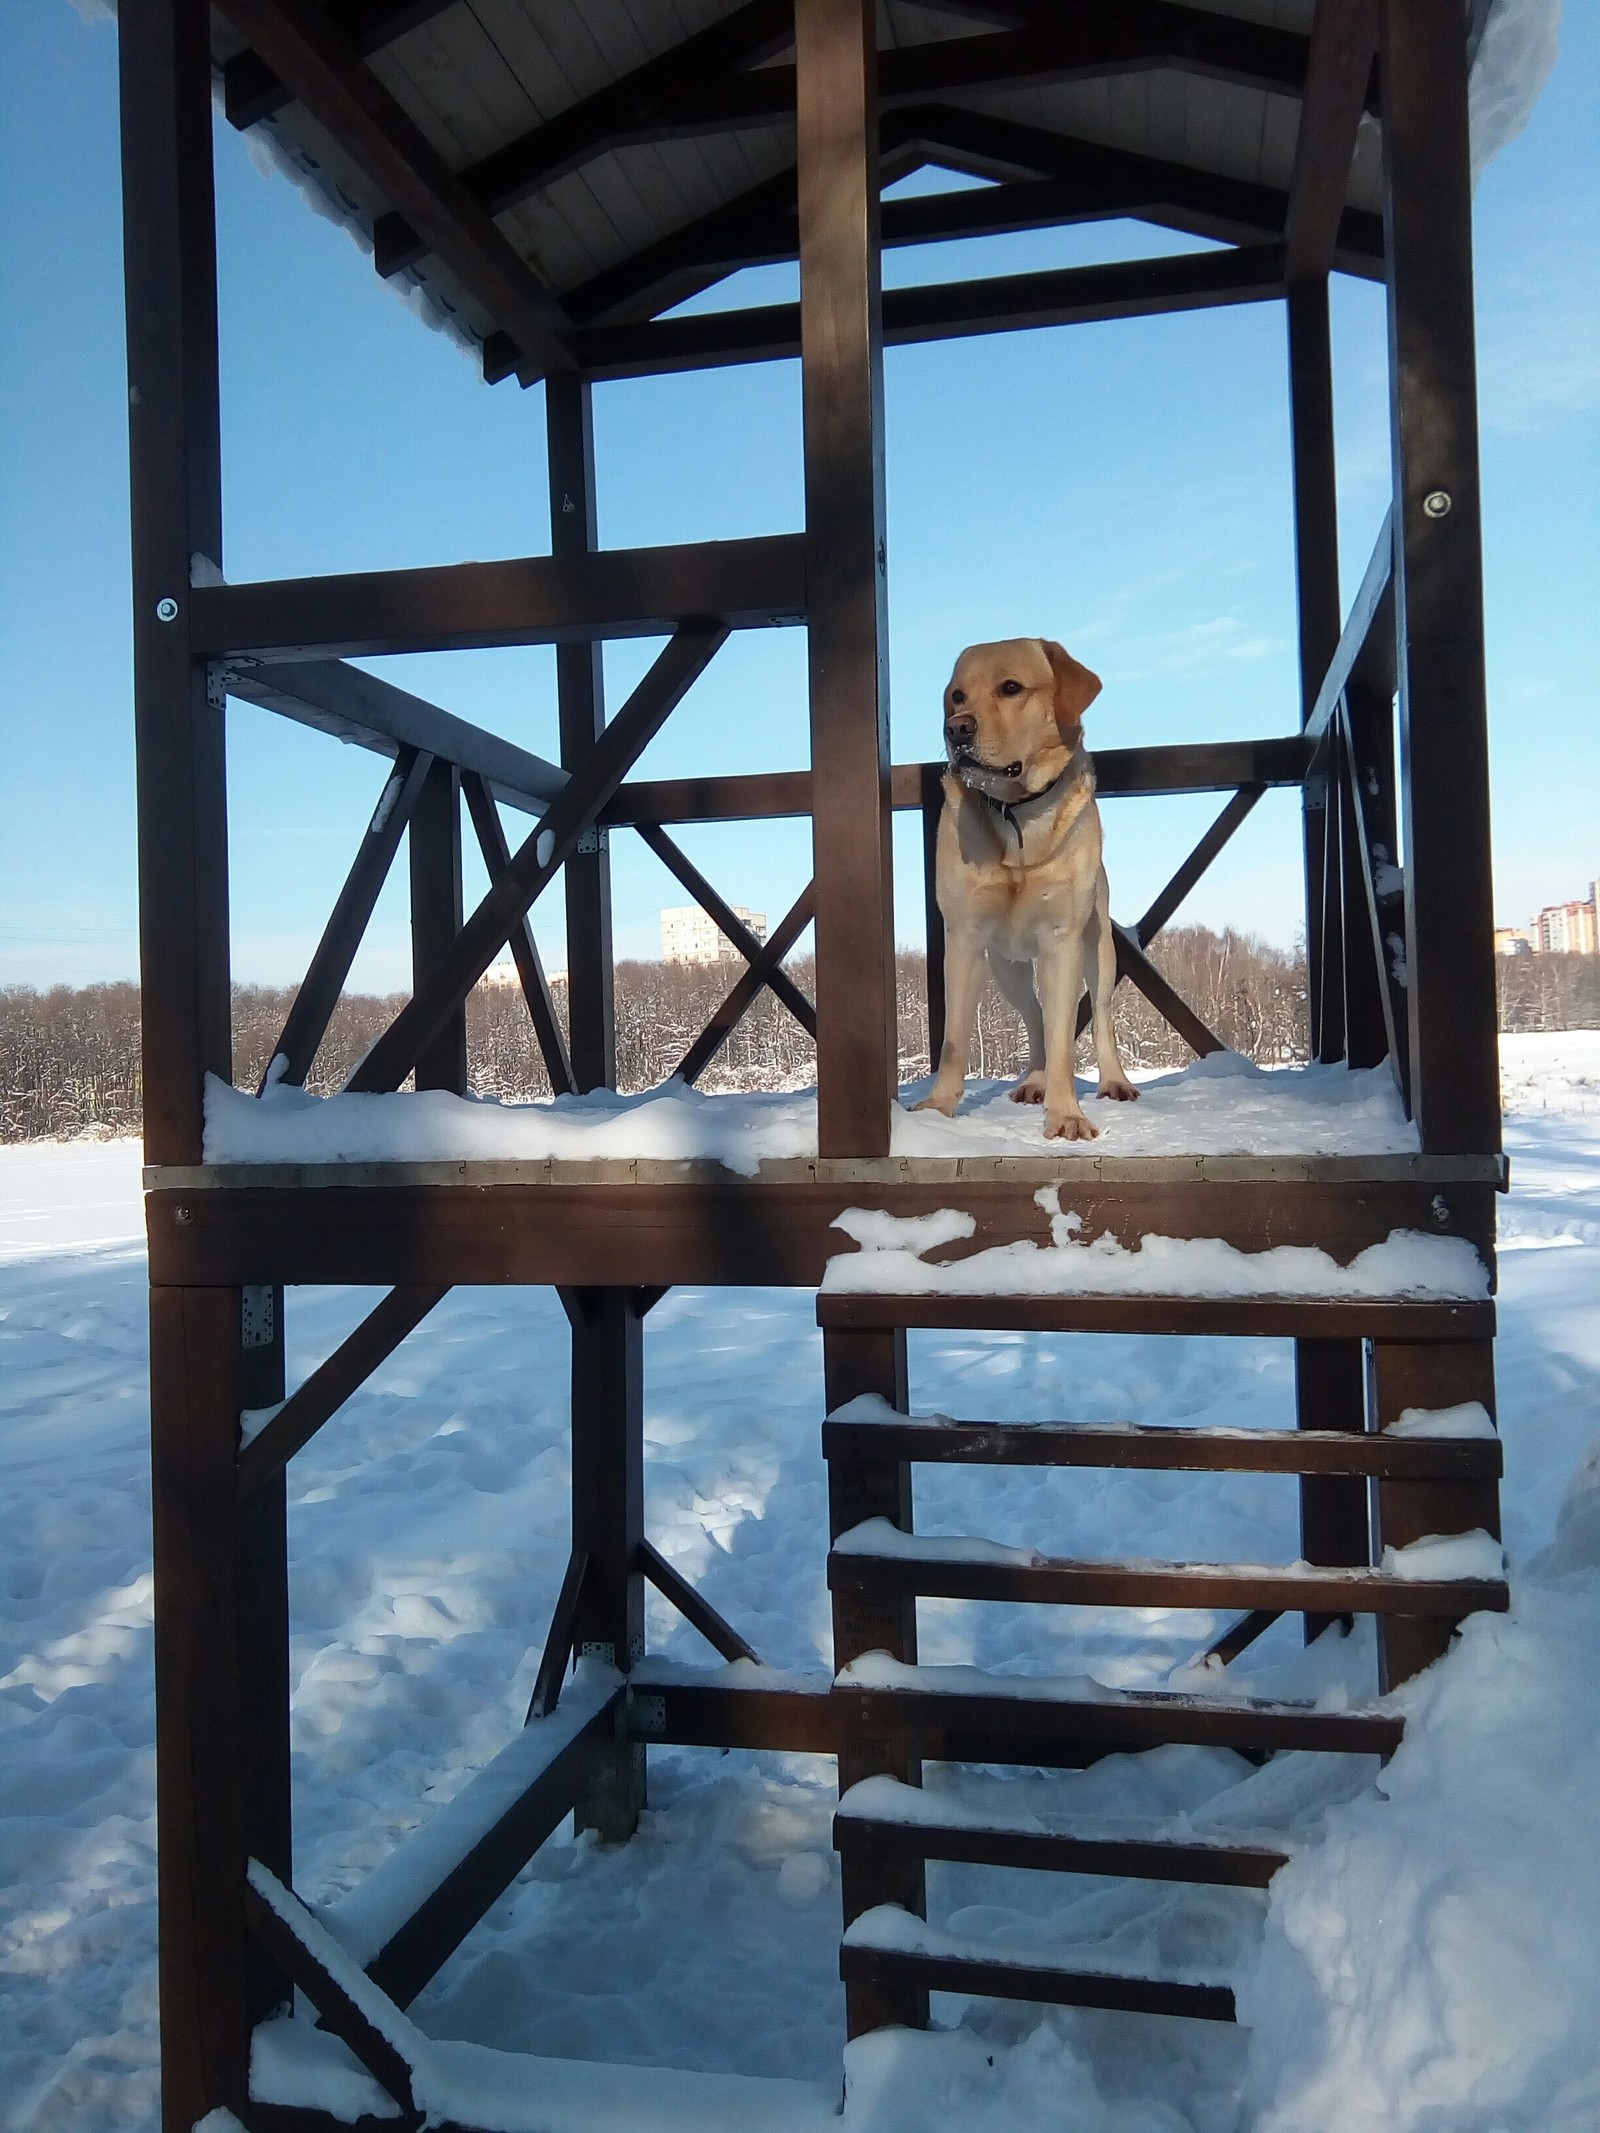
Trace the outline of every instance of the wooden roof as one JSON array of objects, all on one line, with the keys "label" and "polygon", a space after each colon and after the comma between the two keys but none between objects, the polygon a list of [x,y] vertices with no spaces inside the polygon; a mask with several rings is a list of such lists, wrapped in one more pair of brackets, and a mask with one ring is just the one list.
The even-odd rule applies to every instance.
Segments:
[{"label": "wooden roof", "polygon": [[[256,128],[374,248],[379,272],[409,277],[460,332],[485,346],[486,374],[539,376],[582,329],[647,320],[740,266],[795,254],[792,10],[785,0],[261,0],[216,0],[213,47],[233,123]],[[880,95],[886,176],[934,163],[1002,180],[1001,188],[890,204],[884,238],[890,244],[1123,213],[1258,247],[1285,239],[1298,166],[1316,162],[1302,114],[1309,74],[1328,147],[1300,183],[1323,190],[1326,264],[1380,276],[1379,137],[1370,85],[1373,39],[1371,0],[1325,0],[1313,45],[1313,0],[879,0]]]}]

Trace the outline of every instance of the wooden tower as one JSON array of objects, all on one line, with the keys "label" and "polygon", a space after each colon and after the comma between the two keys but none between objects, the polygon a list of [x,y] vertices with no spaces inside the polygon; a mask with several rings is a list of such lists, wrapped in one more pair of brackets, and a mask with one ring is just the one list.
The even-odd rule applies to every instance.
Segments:
[{"label": "wooden tower", "polygon": [[[1263,1468],[1302,1476],[1303,1569],[1043,1563],[1013,1570],[848,1543],[830,1556],[837,1665],[880,1650],[901,1666],[807,1692],[639,1679],[648,1578],[730,1658],[749,1648],[650,1548],[642,1524],[644,1318],[669,1283],[818,1286],[841,1208],[971,1209],[975,1249],[1039,1233],[1038,1186],[1062,1174],[1053,1155],[959,1165],[890,1158],[895,1049],[891,815],[938,808],[935,768],[888,758],[881,371],[885,344],[1249,301],[1285,305],[1292,400],[1302,703],[1280,739],[1102,753],[1102,792],[1226,792],[1220,818],[1140,923],[1119,932],[1121,967],[1199,1051],[1216,1042],[1144,950],[1268,785],[1302,790],[1314,1050],[1321,1060],[1394,1064],[1422,1152],[1375,1159],[1078,1160],[1072,1177],[1085,1233],[1316,1244],[1342,1262],[1398,1228],[1470,1239],[1492,1271],[1499,1157],[1467,133],[1470,13],[1459,0],[1316,0],[1275,10],[1107,0],[121,0],[154,1481],[164,2125],[177,2133],[220,2105],[260,2130],[335,2121],[248,2092],[251,2027],[299,1991],[419,2124],[401,2010],[568,1812],[620,1839],[639,1810],[649,1743],[770,1746],[837,1756],[842,1788],[872,1774],[915,1783],[923,1758],[1065,1765],[1164,1740],[1388,1752],[1397,1717],[1154,1694],[1086,1703],[952,1694],[916,1674],[916,1594],[1242,1610],[1230,1650],[1279,1612],[1378,1614],[1386,1686],[1435,1658],[1462,1614],[1506,1599],[1495,1581],[1403,1582],[1380,1568],[1384,1547],[1497,1524],[1497,1442],[1385,1434],[1404,1409],[1493,1403],[1492,1302],[823,1297],[828,1409],[873,1392],[906,1413],[905,1329],[923,1323],[1292,1337],[1301,1429],[1242,1440],[1192,1431],[827,1422],[834,1540],[879,1516],[907,1529],[918,1460]],[[572,1325],[572,1552],[509,1805],[469,1833],[362,1954],[375,1999],[291,1895],[285,1465],[454,1283],[558,1284]],[[361,1090],[465,1087],[465,997],[509,941],[553,1085],[581,1092],[614,1077],[608,835],[640,834],[747,957],[748,969],[682,1068],[691,1081],[765,985],[817,1035],[819,1154],[744,1178],[700,1164],[229,1169],[203,1160],[203,1077],[231,1078],[225,702],[232,693],[376,750],[393,769],[278,1046],[290,1081],[304,1080],[402,832],[408,836],[415,994],[354,1077]],[[371,231],[379,272],[413,274],[482,348],[485,377],[544,383],[549,440],[552,553],[524,560],[243,585],[223,577],[211,122],[215,83],[235,124],[262,124]],[[804,385],[805,531],[789,536],[617,552],[597,545],[590,387],[597,380],[799,355]],[[1279,1861],[1270,1848],[1125,1844],[939,1826],[849,1804],[841,1814],[850,2028],[924,2020],[930,1987],[1228,2018],[1226,1989],[980,1963],[885,1944],[871,1914],[920,1910],[926,1857],[1261,1884]],[[735,629],[807,630],[812,758],[829,773],[630,782],[636,758]],[[1364,582],[1345,614],[1337,581],[1327,283],[1334,270],[1386,283],[1395,493]],[[881,246],[1129,215],[1222,240],[1200,254],[881,292]],[[353,655],[556,643],[562,761],[552,764],[345,663]],[[789,815],[813,822],[814,882],[761,947],[671,838],[676,823]],[[335,1355],[284,1400],[284,1290],[300,1283],[382,1284],[391,1292]],[[746,264],[799,257],[800,303],[671,319],[657,314]],[[525,914],[559,874],[566,898],[571,1029],[559,1027]],[[625,704],[604,713],[599,643],[629,634],[670,640]],[[991,188],[880,202],[882,183],[930,161],[999,179]],[[605,1692],[557,1700],[574,1649],[616,1670]],[[481,843],[493,887],[463,912],[462,819]],[[780,966],[814,919],[815,1003]],[[939,938],[930,892],[931,1042],[939,1044]],[[513,852],[497,802],[538,818]],[[240,1412],[282,1403],[245,1444]]]}]

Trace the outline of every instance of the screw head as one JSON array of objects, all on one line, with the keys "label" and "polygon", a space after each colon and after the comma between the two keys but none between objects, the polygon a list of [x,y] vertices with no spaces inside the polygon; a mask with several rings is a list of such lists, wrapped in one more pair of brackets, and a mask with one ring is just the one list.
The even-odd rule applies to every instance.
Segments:
[{"label": "screw head", "polygon": [[1442,1194],[1436,1194],[1432,1200],[1430,1210],[1432,1221],[1437,1228],[1444,1229],[1451,1226],[1453,1218],[1452,1211],[1448,1202]]},{"label": "screw head", "polygon": [[1425,515],[1432,519],[1441,519],[1449,513],[1452,507],[1452,498],[1443,488],[1427,493],[1423,501],[1423,508]]},{"label": "screw head", "polygon": [[167,595],[157,601],[156,608],[157,619],[163,623],[170,623],[176,620],[179,612],[177,600]]},{"label": "screw head", "polygon": [[179,1226],[187,1226],[193,1223],[193,1211],[188,1205],[180,1205],[174,1209],[174,1219]]}]

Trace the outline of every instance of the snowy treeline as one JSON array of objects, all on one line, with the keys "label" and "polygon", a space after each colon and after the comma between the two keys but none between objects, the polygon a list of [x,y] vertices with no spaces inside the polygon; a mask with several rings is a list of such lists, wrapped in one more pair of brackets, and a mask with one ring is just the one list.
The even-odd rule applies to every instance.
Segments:
[{"label": "snowy treeline", "polygon": [[[139,1122],[139,1000],[136,986],[124,982],[83,988],[0,989],[0,1141],[136,1130]],[[1242,934],[1176,927],[1156,941],[1152,957],[1202,1017],[1232,1047],[1265,1063],[1304,1057],[1306,1023],[1304,961]],[[618,1083],[627,1093],[654,1086],[670,1074],[739,974],[733,966],[690,966],[638,961],[616,967]],[[1600,1027],[1600,958],[1546,956],[1499,960],[1501,1026],[1510,1031]],[[469,1005],[469,1052],[473,1089],[512,1100],[549,1094],[520,991],[514,986],[479,986]],[[763,994],[700,1081],[706,1091],[774,1089],[806,1085],[814,1076],[814,1047],[771,994]],[[309,1085],[332,1094],[404,998],[357,994],[341,1000]],[[291,989],[240,985],[234,994],[234,1070],[240,1087],[256,1085],[289,1008]],[[1181,1066],[1189,1052],[1140,996],[1125,984],[1117,995],[1118,1026],[1129,1063],[1147,1067]],[[920,952],[904,951],[897,960],[901,1070],[906,1080],[928,1072],[924,963]],[[991,987],[981,1005],[970,1070],[985,1078],[1012,1072],[1020,1062],[1024,1039],[1016,1016]],[[815,990],[811,958],[795,957],[787,967],[804,991]],[[555,981],[557,1011],[565,1016],[565,982]]]}]

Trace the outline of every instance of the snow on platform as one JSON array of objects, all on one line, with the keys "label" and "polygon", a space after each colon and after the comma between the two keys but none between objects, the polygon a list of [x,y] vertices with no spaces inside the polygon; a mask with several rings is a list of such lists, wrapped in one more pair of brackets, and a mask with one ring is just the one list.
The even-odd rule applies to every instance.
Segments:
[{"label": "snow on platform", "polygon": [[[817,1157],[816,1091],[707,1095],[675,1082],[631,1097],[607,1092],[518,1104],[440,1092],[319,1096],[277,1084],[259,1099],[211,1078],[207,1082],[205,1154],[207,1164],[300,1165],[400,1162],[643,1160],[712,1162],[751,1178],[764,1163]],[[905,1085],[891,1121],[891,1154],[899,1158],[1032,1157],[1071,1166],[1101,1156],[1412,1155],[1419,1147],[1387,1066],[1355,1071],[1326,1065],[1264,1070],[1237,1054],[1223,1052],[1176,1072],[1141,1077],[1137,1104],[1099,1103],[1091,1081],[1079,1087],[1098,1138],[1088,1143],[1045,1139],[1042,1108],[1010,1102],[1011,1082],[971,1082],[956,1118],[910,1108],[927,1092],[926,1081]]]}]

